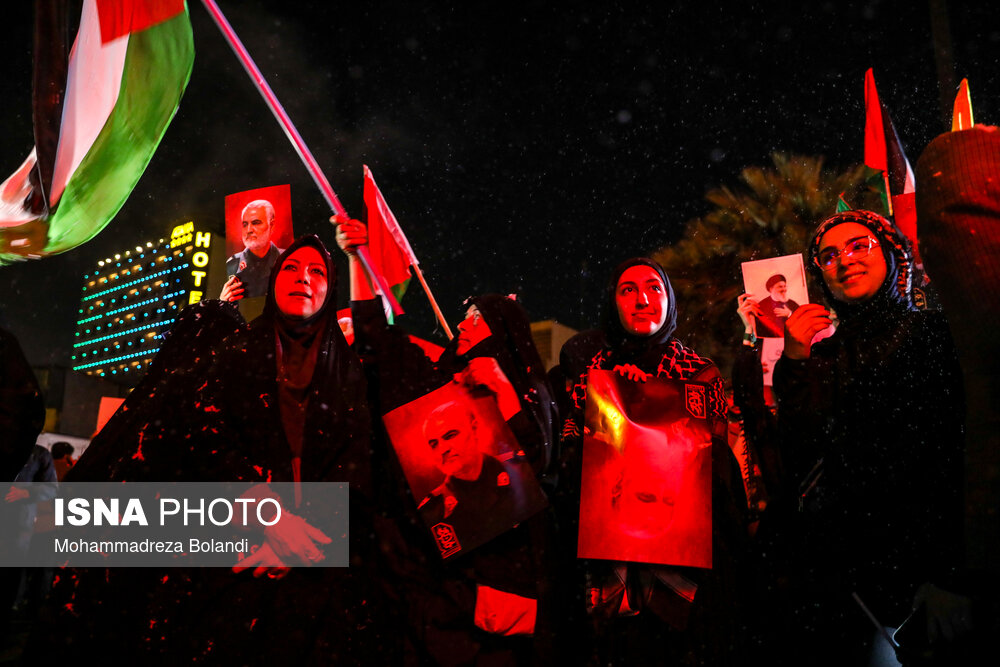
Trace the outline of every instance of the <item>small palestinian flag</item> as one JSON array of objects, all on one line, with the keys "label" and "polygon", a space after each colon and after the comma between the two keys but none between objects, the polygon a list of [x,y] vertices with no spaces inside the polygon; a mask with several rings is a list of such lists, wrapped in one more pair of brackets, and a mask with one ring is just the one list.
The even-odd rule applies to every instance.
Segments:
[{"label": "small palestinian flag", "polygon": [[409,267],[419,263],[405,235],[377,185],[369,168],[365,164],[363,196],[367,213],[367,222],[370,251],[375,270],[383,276],[397,300],[401,301],[412,275]]},{"label": "small palestinian flag", "polygon": [[902,233],[907,236],[916,250],[917,246],[915,199],[915,177],[893,124],[889,112],[879,100],[872,69],[868,69],[865,76],[865,105],[866,111],[864,157],[864,163],[869,170],[868,183],[881,194],[887,215],[892,218]]}]

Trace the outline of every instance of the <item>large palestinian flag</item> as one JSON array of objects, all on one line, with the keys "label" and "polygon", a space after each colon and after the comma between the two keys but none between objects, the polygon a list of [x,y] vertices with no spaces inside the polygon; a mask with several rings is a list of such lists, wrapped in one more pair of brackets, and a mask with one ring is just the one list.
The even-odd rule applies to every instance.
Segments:
[{"label": "large palestinian flag", "polygon": [[176,111],[191,72],[194,54],[190,21],[184,0],[84,0],[76,38],[68,55],[60,35],[66,33],[67,11],[65,1],[40,0],[36,6],[34,97],[35,148],[19,169],[0,188],[0,264],[25,257],[40,257],[67,251],[95,237],[115,216],[142,175]]}]

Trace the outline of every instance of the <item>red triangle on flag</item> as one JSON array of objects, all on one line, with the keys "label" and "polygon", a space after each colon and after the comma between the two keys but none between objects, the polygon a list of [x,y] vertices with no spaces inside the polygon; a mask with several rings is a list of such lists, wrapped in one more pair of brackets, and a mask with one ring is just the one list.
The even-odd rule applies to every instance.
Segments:
[{"label": "red triangle on flag", "polygon": [[169,19],[183,12],[185,7],[184,0],[96,0],[101,30],[101,41],[106,43],[130,33],[140,31]]}]

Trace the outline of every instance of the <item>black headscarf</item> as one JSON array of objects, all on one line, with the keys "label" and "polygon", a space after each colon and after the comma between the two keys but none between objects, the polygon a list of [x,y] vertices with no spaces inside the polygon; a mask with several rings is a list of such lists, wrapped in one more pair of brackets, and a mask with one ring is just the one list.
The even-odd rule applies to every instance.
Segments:
[{"label": "black headscarf", "polygon": [[[337,271],[330,254],[316,235],[306,235],[298,239],[283,252],[272,269],[263,314],[252,323],[251,328],[264,338],[264,345],[274,351],[275,368],[282,422],[293,458],[302,456],[303,439],[308,420],[307,413],[314,413],[321,404],[325,416],[335,421],[347,419],[358,401],[363,401],[363,390],[358,395],[358,386],[363,387],[363,374],[359,361],[346,342],[335,316],[335,303]],[[316,313],[305,319],[289,318],[281,312],[275,299],[275,282],[283,264],[292,254],[303,247],[316,249],[326,266],[328,287],[326,299]]]},{"label": "black headscarf", "polygon": [[[637,363],[643,360],[662,354],[662,348],[670,339],[677,326],[677,313],[675,296],[669,279],[659,264],[647,258],[638,257],[627,260],[618,265],[612,273],[606,288],[606,299],[603,329],[612,354],[619,360],[630,363]],[[665,287],[667,299],[666,317],[660,329],[649,336],[638,336],[628,333],[622,326],[617,307],[616,294],[618,283],[623,273],[634,266],[646,266],[652,268],[660,277]]]},{"label": "black headscarf", "polygon": [[472,305],[476,306],[490,331],[490,335],[469,349],[462,356],[457,354],[458,337],[454,338],[442,353],[438,363],[442,369],[456,371],[464,367],[470,359],[487,356],[494,357],[519,393],[523,393],[532,382],[545,376],[545,369],[532,339],[529,318],[521,305],[511,298],[496,294],[468,297],[462,304],[463,315]]},{"label": "black headscarf", "polygon": [[[912,287],[912,252],[908,240],[889,220],[873,212],[864,210],[852,210],[839,213],[823,221],[815,231],[809,246],[809,269],[822,288],[828,300],[833,304],[842,323],[867,322],[883,319],[891,313],[913,310]],[[823,270],[814,262],[820,250],[821,238],[832,228],[843,223],[856,223],[868,228],[877,239],[887,267],[887,275],[878,292],[870,300],[860,303],[848,303],[835,298],[823,278]]]}]

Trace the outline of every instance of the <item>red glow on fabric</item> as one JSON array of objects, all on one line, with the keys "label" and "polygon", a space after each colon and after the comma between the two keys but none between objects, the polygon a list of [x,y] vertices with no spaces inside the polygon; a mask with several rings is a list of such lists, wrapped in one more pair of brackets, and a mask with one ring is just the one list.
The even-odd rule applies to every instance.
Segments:
[{"label": "red glow on fabric", "polygon": [[99,432],[106,424],[123,403],[125,399],[116,397],[102,396],[100,401],[98,415],[95,432]]},{"label": "red glow on fabric", "polygon": [[530,635],[534,632],[537,614],[537,600],[524,597],[479,584],[477,588],[474,621],[477,627],[493,634],[508,636]]},{"label": "red glow on fabric", "polygon": [[644,383],[633,382],[611,371],[590,371],[588,385],[581,488],[578,557],[709,568],[712,563],[711,538],[711,422],[695,416],[691,412],[705,414],[703,406],[692,412],[689,398],[706,395],[704,384],[654,378]]},{"label": "red glow on fabric", "polygon": [[107,43],[130,33],[140,31],[165,21],[183,12],[185,8],[184,0],[96,0],[100,26],[102,43]]},{"label": "red glow on fabric", "polygon": [[922,264],[922,259],[920,255],[917,234],[917,216],[914,191],[906,194],[895,195],[891,197],[894,220],[898,228],[910,241],[916,262]]},{"label": "red glow on fabric", "polygon": [[422,349],[425,355],[431,360],[436,362],[440,357],[444,349],[443,347],[418,337],[410,335],[408,337],[410,341]]}]

